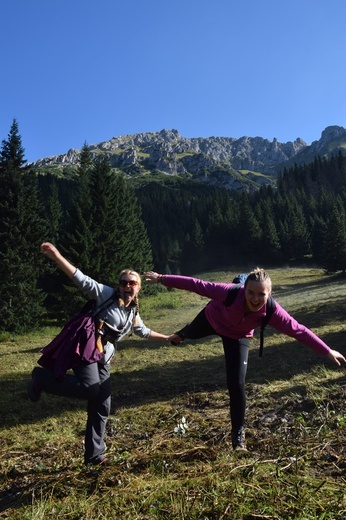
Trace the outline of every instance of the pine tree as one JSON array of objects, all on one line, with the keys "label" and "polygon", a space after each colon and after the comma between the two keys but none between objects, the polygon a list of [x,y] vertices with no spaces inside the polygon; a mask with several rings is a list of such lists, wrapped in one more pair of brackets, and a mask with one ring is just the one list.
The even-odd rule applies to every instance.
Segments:
[{"label": "pine tree", "polygon": [[197,218],[193,216],[192,221],[191,234],[187,235],[183,250],[182,259],[181,263],[183,272],[189,274],[198,271],[203,264],[200,263],[203,261],[204,237],[202,229]]},{"label": "pine tree", "polygon": [[332,211],[325,230],[323,247],[324,253],[324,267],[330,271],[346,270],[346,221],[345,210],[338,199],[335,207]]},{"label": "pine tree", "polygon": [[1,222],[0,239],[0,329],[12,332],[23,332],[35,328],[40,322],[43,312],[42,304],[44,296],[38,286],[39,274],[39,267],[42,262],[39,251],[40,240],[44,237],[46,227],[43,216],[43,207],[39,198],[37,181],[34,173],[25,167],[24,151],[18,129],[18,123],[14,120],[7,139],[2,141],[2,147],[0,153],[0,183],[7,188],[2,190],[0,196],[0,218]]},{"label": "pine tree", "polygon": [[279,238],[273,218],[271,212],[269,212],[264,214],[262,228],[263,232],[262,237],[262,246],[260,256],[261,260],[262,260],[273,265],[281,261],[281,247]]},{"label": "pine tree", "polygon": [[141,208],[133,188],[125,178],[121,174],[114,177],[114,189],[117,195],[117,207],[113,208],[114,221],[117,216],[115,232],[117,243],[117,252],[114,260],[114,264],[121,268],[130,267],[140,272],[153,268],[153,262],[151,245],[142,216]]},{"label": "pine tree", "polygon": [[83,265],[83,269],[89,274],[92,269],[92,251],[95,238],[94,231],[95,227],[91,194],[91,187],[93,172],[93,162],[87,144],[84,143],[81,153],[79,166],[77,172],[77,185],[73,199],[73,203],[68,217],[71,224],[67,233],[64,234],[63,242],[68,253],[72,259],[80,265]]},{"label": "pine tree", "polygon": [[302,208],[299,205],[291,216],[290,223],[290,246],[292,257],[295,259],[303,259],[305,255],[309,254],[311,251],[311,239],[306,220],[303,214]]},{"label": "pine tree", "polygon": [[258,252],[261,251],[261,245],[262,231],[259,224],[252,207],[247,194],[243,193],[240,197],[238,208],[239,213],[238,230],[238,237],[234,238],[239,241],[242,253],[249,262],[256,263],[259,255]]},{"label": "pine tree", "polygon": [[[63,284],[63,278],[62,273],[57,276],[57,272],[55,264],[45,259],[41,269],[40,282],[40,286],[47,295],[45,303],[47,318],[51,318],[55,321],[58,316],[56,310],[61,308],[60,301],[56,301],[55,294],[61,292],[61,288]],[[59,198],[59,190],[57,180],[52,177],[51,180],[46,197],[47,197],[46,212],[48,223],[46,236],[44,241],[49,241],[54,244],[58,244],[63,222],[63,212]],[[66,314],[64,312],[64,318],[66,318]]]},{"label": "pine tree", "polygon": [[[106,157],[98,158],[93,164],[89,160],[87,148],[83,147],[80,166],[78,171],[77,188],[73,206],[74,208],[69,214],[68,228],[69,232],[64,235],[62,249],[67,258],[86,274],[99,281],[111,285],[116,285],[118,281],[118,276],[121,270],[128,267],[139,271],[143,271],[152,268],[152,257],[150,244],[144,224],[141,217],[140,206],[132,188],[122,176],[114,174]],[[66,318],[76,312],[83,302],[82,297],[73,290],[71,284],[65,280],[65,286],[60,295],[60,314],[56,311],[59,319]]]},{"label": "pine tree", "polygon": [[311,221],[310,225],[311,233],[311,245],[312,253],[314,260],[319,265],[324,265],[325,252],[324,249],[324,243],[326,235],[327,227],[326,223],[319,215],[315,214]]},{"label": "pine tree", "polygon": [[307,254],[311,252],[311,241],[310,232],[304,215],[303,210],[294,194],[290,194],[281,199],[281,207],[278,213],[280,216],[278,230],[282,252],[285,260],[294,260],[303,258]]},{"label": "pine tree", "polygon": [[50,187],[50,195],[48,201],[48,235],[50,242],[57,243],[60,233],[62,223],[63,213],[61,205],[59,198],[59,192],[57,184],[54,179]]},{"label": "pine tree", "polygon": [[[91,188],[93,173],[93,163],[88,146],[84,142],[81,152],[77,175],[67,205],[70,209],[66,213],[67,226],[62,230],[54,243],[73,264],[80,267],[85,273],[97,279],[99,273],[95,269],[94,247],[95,239],[95,226],[92,203]],[[83,294],[75,290],[74,284],[59,270],[53,264],[49,276],[51,289],[49,293],[49,315],[56,318],[61,324],[81,308],[85,302],[85,298]]]},{"label": "pine tree", "polygon": [[94,168],[91,186],[91,192],[94,238],[92,253],[93,271],[95,277],[117,284],[119,271],[128,267],[140,271],[152,268],[152,258],[151,247],[142,218],[139,204],[133,189],[123,176],[114,174],[107,159],[104,158],[96,161]]},{"label": "pine tree", "polygon": [[0,163],[2,167],[6,166],[5,170],[9,173],[17,172],[21,168],[26,164],[25,155],[25,151],[22,145],[21,137],[19,133],[18,122],[14,119],[9,132],[7,140],[2,140],[2,147],[0,153]]}]

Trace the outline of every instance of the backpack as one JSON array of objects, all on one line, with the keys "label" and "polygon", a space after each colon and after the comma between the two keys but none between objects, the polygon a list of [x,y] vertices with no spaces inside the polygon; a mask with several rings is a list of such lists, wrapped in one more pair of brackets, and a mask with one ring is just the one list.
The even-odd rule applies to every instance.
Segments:
[{"label": "backpack", "polygon": [[[122,327],[122,331],[116,331],[108,326],[107,322],[102,320],[100,314],[110,306],[116,299],[120,300],[120,296],[117,290],[114,290],[113,294],[110,297],[97,307],[96,304],[96,300],[89,300],[83,308],[84,312],[86,310],[91,312],[96,322],[98,337],[101,336],[103,337],[103,343],[109,341],[113,344],[118,338],[127,325],[131,315],[129,312],[125,325]],[[134,307],[134,318],[131,329],[131,336],[133,332],[133,325],[136,321],[136,317],[138,314],[138,308],[136,304]]]},{"label": "backpack", "polygon": [[248,274],[246,273],[240,273],[242,274],[238,274],[232,281],[232,283],[244,285],[246,280],[248,276]]},{"label": "backpack", "polygon": [[[270,296],[267,301],[266,308],[266,315],[262,319],[260,330],[260,342],[259,357],[262,357],[263,350],[264,344],[264,330],[275,310],[276,306],[274,298]],[[244,284],[247,278],[247,274],[242,273],[244,274],[240,274],[231,281],[236,284],[229,289],[227,296],[224,302],[224,306],[231,306],[235,300],[236,297],[240,289]],[[237,280],[241,280],[240,282]]]}]

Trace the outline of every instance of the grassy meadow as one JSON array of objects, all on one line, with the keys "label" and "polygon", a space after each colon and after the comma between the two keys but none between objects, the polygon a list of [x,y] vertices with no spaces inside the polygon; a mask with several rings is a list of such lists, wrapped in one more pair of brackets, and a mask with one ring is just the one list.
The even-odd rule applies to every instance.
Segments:
[{"label": "grassy meadow", "polygon": [[[197,341],[186,341],[178,347],[128,336],[120,343],[112,368],[113,403],[106,436],[110,465],[102,469],[86,468],[83,464],[83,440],[86,417],[85,402],[43,394],[39,402],[33,404],[26,395],[26,388],[41,347],[47,344],[60,329],[47,328],[26,336],[1,336],[0,341],[0,518],[24,520],[40,519],[99,520],[103,519],[156,520],[257,520],[261,519],[336,520],[346,519],[346,372],[293,340],[278,333],[267,326],[263,358],[258,357],[259,333],[255,335],[250,352],[247,385],[248,394],[246,433],[249,452],[243,456],[231,449],[229,412],[222,347],[217,336]],[[271,269],[275,299],[298,319],[319,335],[332,347],[346,354],[346,334],[344,320],[346,313],[346,280],[340,275],[326,275],[321,269]],[[156,296],[143,296],[140,301],[140,312],[145,324],[158,331],[170,334],[190,321],[205,304],[207,299],[184,292],[160,287]],[[219,281],[231,280],[237,271],[202,273],[201,278]]]}]

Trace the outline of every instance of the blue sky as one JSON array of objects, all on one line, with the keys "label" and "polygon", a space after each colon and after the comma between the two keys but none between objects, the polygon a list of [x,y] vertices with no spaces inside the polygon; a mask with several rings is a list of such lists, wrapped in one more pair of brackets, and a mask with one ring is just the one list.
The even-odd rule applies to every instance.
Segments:
[{"label": "blue sky", "polygon": [[320,137],[325,127],[332,125],[346,126],[346,41],[345,34],[346,0],[64,0],[2,0],[0,11],[1,22],[0,139],[6,139],[13,120],[17,119],[27,161],[33,161],[48,156],[67,152],[71,148],[81,148],[84,142],[94,144],[122,135],[176,128],[183,137],[224,136],[228,137],[257,136],[287,142],[300,137],[309,144]]}]

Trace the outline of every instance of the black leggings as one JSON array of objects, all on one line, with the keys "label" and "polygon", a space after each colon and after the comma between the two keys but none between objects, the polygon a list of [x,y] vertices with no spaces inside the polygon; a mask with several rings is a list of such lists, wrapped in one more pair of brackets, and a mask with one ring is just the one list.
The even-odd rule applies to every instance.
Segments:
[{"label": "black leggings", "polygon": [[[244,426],[245,417],[246,401],[245,382],[247,370],[248,355],[251,338],[244,337],[237,340],[224,336],[220,336],[222,340],[223,344],[226,366],[227,383],[230,399],[230,410],[232,429],[234,432]],[[204,308],[195,318],[192,322],[181,330],[187,339],[198,339],[212,335],[218,335],[208,321],[206,317]]]}]

